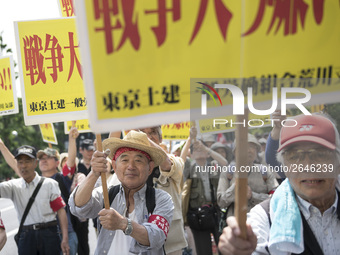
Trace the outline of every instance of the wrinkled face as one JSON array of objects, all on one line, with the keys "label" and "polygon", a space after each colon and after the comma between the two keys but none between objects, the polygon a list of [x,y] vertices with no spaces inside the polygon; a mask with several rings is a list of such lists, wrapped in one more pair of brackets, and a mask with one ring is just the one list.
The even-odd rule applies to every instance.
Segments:
[{"label": "wrinkled face", "polygon": [[323,200],[329,198],[329,196],[333,196],[337,179],[337,175],[339,172],[339,165],[336,160],[335,152],[315,143],[309,142],[300,142],[283,152],[284,165],[290,169],[286,174],[294,190],[299,196],[308,201],[317,200]]},{"label": "wrinkled face", "polygon": [[37,166],[37,160],[30,157],[26,155],[20,155],[17,159],[17,166],[19,170],[21,175],[25,181],[29,183],[30,182],[34,179],[35,175],[35,169]]},{"label": "wrinkled face", "polygon": [[147,178],[151,173],[154,167],[153,161],[149,161],[146,156],[139,152],[135,151],[128,151],[123,153],[118,157],[116,161],[113,161],[113,166],[118,178],[124,186],[130,189],[135,189],[139,188],[146,183]]},{"label": "wrinkled face", "polygon": [[154,142],[159,145],[162,141],[162,140],[158,131],[158,127],[151,127],[153,128],[148,128],[140,129],[140,131],[144,132],[148,137],[148,138]]},{"label": "wrinkled face", "polygon": [[39,159],[39,168],[41,171],[42,172],[50,171],[54,170],[58,167],[59,161],[57,161],[55,157],[51,157],[45,154]]},{"label": "wrinkled face", "polygon": [[221,155],[222,157],[226,158],[227,156],[226,150],[222,148],[218,148],[213,151],[215,151]]},{"label": "wrinkled face", "polygon": [[258,149],[259,148],[255,145],[257,144],[251,143],[249,141],[248,146],[248,162],[249,164],[253,164],[253,163],[257,157]]}]

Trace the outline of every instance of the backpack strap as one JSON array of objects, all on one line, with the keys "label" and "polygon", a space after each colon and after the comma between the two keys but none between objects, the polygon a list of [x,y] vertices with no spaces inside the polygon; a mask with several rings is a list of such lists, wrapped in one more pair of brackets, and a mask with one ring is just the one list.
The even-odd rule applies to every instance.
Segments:
[{"label": "backpack strap", "polygon": [[147,186],[146,191],[146,205],[148,212],[148,213],[150,216],[153,212],[156,205],[155,196],[155,189],[153,187],[149,186]]},{"label": "backpack strap", "polygon": [[[149,214],[152,214],[156,205],[155,196],[155,190],[153,187],[149,186],[147,186],[146,191],[146,206]],[[109,200],[110,206],[118,193],[119,193],[120,185],[115,185],[117,186],[112,186],[110,187],[108,192],[109,194]]]},{"label": "backpack strap", "polygon": [[309,225],[301,211],[300,212],[301,216],[303,225],[303,229],[304,245],[305,251],[301,254],[306,255],[324,255],[324,254],[318,242]]},{"label": "backpack strap", "polygon": [[[268,218],[270,228],[272,224],[270,217],[270,202],[271,198],[269,198],[265,200],[259,204],[264,210],[265,211]],[[269,255],[270,255],[269,248],[267,244],[265,247],[265,248]]]},{"label": "backpack strap", "polygon": [[272,223],[270,217],[270,202],[271,198],[269,198],[260,203],[260,206],[263,208],[267,215],[269,221],[269,225],[271,228]]},{"label": "backpack strap", "polygon": [[115,185],[117,186],[113,186],[109,187],[109,192],[108,190],[109,198],[109,205],[111,205],[114,199],[119,192],[120,186],[121,185]]}]

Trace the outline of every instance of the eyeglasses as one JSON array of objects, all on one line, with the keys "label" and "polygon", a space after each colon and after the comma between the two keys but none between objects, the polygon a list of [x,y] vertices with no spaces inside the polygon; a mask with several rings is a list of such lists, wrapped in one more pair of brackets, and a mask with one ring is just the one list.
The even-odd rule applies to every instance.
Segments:
[{"label": "eyeglasses", "polygon": [[319,148],[321,149],[317,149],[301,150],[302,149],[297,150],[291,149],[293,150],[288,150],[283,152],[283,154],[286,160],[291,163],[296,163],[301,162],[306,159],[305,158],[306,154],[308,155],[310,161],[314,163],[318,163],[332,160],[334,157],[334,153],[332,150],[324,149],[323,149]]}]

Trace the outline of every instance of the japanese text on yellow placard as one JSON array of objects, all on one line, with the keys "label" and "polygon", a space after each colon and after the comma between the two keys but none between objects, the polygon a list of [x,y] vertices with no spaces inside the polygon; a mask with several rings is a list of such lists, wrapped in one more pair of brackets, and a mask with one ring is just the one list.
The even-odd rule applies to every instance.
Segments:
[{"label": "japanese text on yellow placard", "polygon": [[74,7],[73,0],[58,0],[59,6],[62,16],[63,17],[70,17],[75,16],[74,9]]},{"label": "japanese text on yellow placard", "polygon": [[249,114],[249,118],[247,123],[243,123],[237,122],[235,115],[226,116],[222,117],[207,119],[202,119],[198,121],[198,132],[201,134],[215,134],[222,133],[231,132],[236,130],[238,126],[245,126],[250,129],[255,128],[260,128],[264,127],[273,126],[274,122],[269,115],[259,116],[253,114]]},{"label": "japanese text on yellow placard", "polygon": [[[189,79],[193,77],[253,77],[266,79],[278,74],[277,78],[291,78],[293,74],[299,75],[300,70],[306,70],[302,75],[315,77],[325,69],[332,74],[333,79],[339,71],[340,60],[333,52],[337,51],[340,40],[338,35],[340,24],[340,7],[337,1],[316,1],[308,0],[294,1],[290,0],[280,1],[214,1],[202,0],[193,2],[181,0],[147,0],[143,1],[101,0],[82,0],[79,5],[84,7],[85,13],[76,13],[85,32],[81,40],[86,41],[88,65],[85,70],[91,73],[88,86],[95,86],[88,90],[92,96],[97,120],[122,119],[141,115],[172,112],[189,109],[189,96],[190,92]],[[158,122],[174,121],[167,119],[168,115],[164,113],[164,118],[160,118]],[[338,25],[337,32],[333,32],[334,23]]]},{"label": "japanese text on yellow placard", "polygon": [[[89,121],[88,119],[84,119],[82,120],[77,120],[75,126],[80,134],[81,133],[91,132]],[[68,121],[64,123],[65,130],[65,134],[69,134],[70,131],[72,127],[72,121]]]},{"label": "japanese text on yellow placard", "polygon": [[[17,22],[17,41],[20,54],[22,88],[24,96],[23,106],[27,113],[27,117],[36,116],[43,116],[44,119],[47,114],[57,114],[83,111],[87,109],[87,100],[85,96],[82,77],[82,69],[80,61],[79,47],[74,18],[63,18],[59,19],[38,21]],[[73,118],[64,119],[69,120]]]},{"label": "japanese text on yellow placard", "polygon": [[179,123],[162,125],[162,135],[164,140],[185,140],[188,138],[190,131],[190,122],[181,122],[183,123]]}]

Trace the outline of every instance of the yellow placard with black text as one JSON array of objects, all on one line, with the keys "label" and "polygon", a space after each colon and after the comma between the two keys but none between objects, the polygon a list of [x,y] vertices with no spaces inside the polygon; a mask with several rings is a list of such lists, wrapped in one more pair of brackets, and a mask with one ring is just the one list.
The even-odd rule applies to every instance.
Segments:
[{"label": "yellow placard with black text", "polygon": [[[215,79],[227,78],[229,79],[248,78],[238,86],[245,88],[256,86],[261,90],[270,93],[275,86],[275,80],[282,78],[290,79],[307,78],[296,86],[309,89],[309,80],[315,79],[319,86],[312,93],[329,93],[333,95],[331,100],[336,101],[339,96],[339,86],[336,82],[340,72],[340,54],[338,48],[340,44],[340,7],[337,0],[324,1],[322,6],[313,0],[297,1],[255,1],[251,0],[239,1],[217,1],[149,0],[128,2],[122,0],[108,1],[76,0],[77,21],[84,65],[85,84],[90,106],[89,111],[91,127],[95,132],[101,132],[147,126],[186,121],[190,119],[189,114],[191,95],[202,93],[190,84],[190,79],[204,77]],[[252,78],[262,79],[260,84],[254,84]],[[259,96],[255,101],[260,102],[264,99]],[[329,97],[322,97],[319,102]]]},{"label": "yellow placard with black text", "polygon": [[[77,120],[75,124],[75,126],[77,129],[79,133],[84,133],[91,132],[89,121],[88,119],[85,119],[81,120]],[[72,127],[72,121],[68,121],[64,123],[64,128],[65,134],[69,134],[70,131]]]}]

